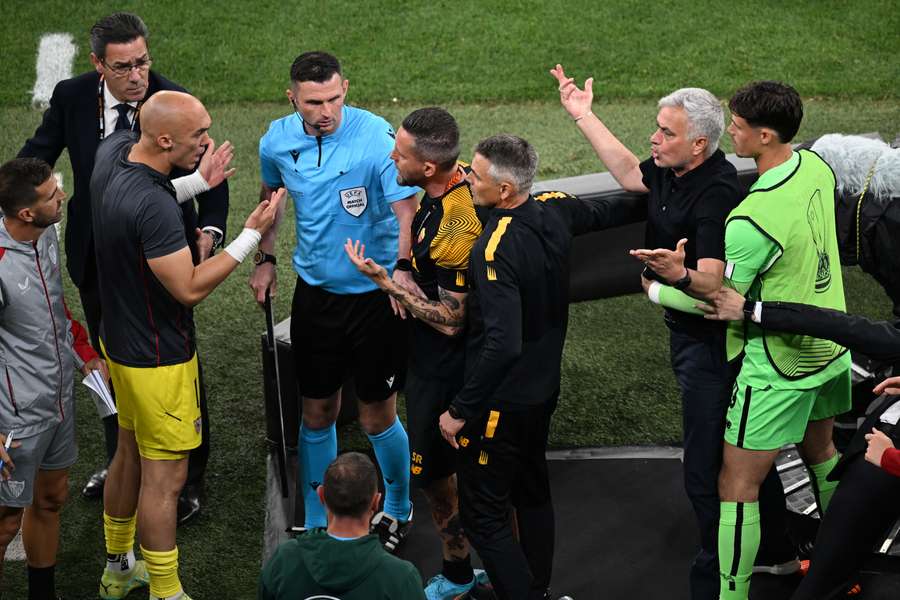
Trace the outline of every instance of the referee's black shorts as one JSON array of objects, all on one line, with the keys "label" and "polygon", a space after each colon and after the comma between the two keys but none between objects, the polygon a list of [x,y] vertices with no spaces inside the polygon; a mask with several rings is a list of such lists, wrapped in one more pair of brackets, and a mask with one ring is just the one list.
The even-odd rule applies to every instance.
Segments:
[{"label": "referee's black shorts", "polygon": [[462,373],[452,378],[442,378],[425,376],[410,368],[407,373],[405,392],[407,412],[407,428],[411,453],[411,480],[420,487],[427,487],[436,480],[444,479],[456,472],[456,451],[443,439],[438,426],[439,417],[447,408],[463,384]]},{"label": "referee's black shorts", "polygon": [[299,391],[302,396],[312,398],[327,398],[338,390],[347,375],[354,375],[357,397],[364,403],[380,402],[403,388],[406,372],[407,350],[407,332],[403,320],[393,314],[388,296],[379,290],[358,294],[335,294],[308,284],[299,276],[292,303],[291,337]]}]

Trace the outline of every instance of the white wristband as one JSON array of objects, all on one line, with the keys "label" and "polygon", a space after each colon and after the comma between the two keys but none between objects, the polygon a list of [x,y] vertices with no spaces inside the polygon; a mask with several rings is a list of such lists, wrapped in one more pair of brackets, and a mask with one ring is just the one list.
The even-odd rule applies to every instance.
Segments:
[{"label": "white wristband", "polygon": [[244,228],[240,235],[224,248],[224,252],[228,254],[239,263],[240,263],[255,250],[261,239],[261,234],[254,229],[248,228]]},{"label": "white wristband", "polygon": [[656,304],[660,304],[660,293],[662,286],[661,282],[656,281],[652,281],[649,286],[647,293],[648,296],[651,301]]},{"label": "white wristband", "polygon": [[173,179],[172,183],[175,188],[177,202],[181,204],[210,189],[209,185],[198,170],[189,175]]},{"label": "white wristband", "polygon": [[752,315],[751,320],[756,323],[761,323],[762,312],[763,308],[763,304],[761,301],[757,301],[754,306],[754,310]]}]

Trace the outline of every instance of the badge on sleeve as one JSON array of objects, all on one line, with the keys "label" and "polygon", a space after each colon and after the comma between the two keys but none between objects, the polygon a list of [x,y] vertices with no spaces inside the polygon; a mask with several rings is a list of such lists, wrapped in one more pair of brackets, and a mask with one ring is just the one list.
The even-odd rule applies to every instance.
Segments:
[{"label": "badge on sleeve", "polygon": [[343,208],[350,214],[355,217],[359,217],[367,208],[367,195],[365,186],[351,188],[340,191],[340,197]]}]

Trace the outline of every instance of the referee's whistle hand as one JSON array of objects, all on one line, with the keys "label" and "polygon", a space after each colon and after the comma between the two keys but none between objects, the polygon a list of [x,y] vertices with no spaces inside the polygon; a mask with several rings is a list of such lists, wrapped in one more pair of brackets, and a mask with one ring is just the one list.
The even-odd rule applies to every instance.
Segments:
[{"label": "referee's whistle hand", "polygon": [[256,266],[251,273],[249,285],[259,306],[264,308],[266,291],[268,289],[270,297],[274,299],[276,294],[277,282],[275,265],[267,262]]}]

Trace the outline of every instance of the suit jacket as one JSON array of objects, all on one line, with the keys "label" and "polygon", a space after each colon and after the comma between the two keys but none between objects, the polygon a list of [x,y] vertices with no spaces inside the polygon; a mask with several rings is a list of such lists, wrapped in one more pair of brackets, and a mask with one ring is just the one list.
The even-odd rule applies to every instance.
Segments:
[{"label": "suit jacket", "polygon": [[[64,148],[68,149],[74,177],[74,192],[68,202],[65,235],[65,247],[68,271],[76,286],[81,287],[88,266],[95,262],[92,229],[90,181],[97,149],[100,143],[98,132],[98,95],[99,73],[92,71],[76,77],[59,82],[55,88],[41,124],[19,152],[18,157],[38,157],[54,165]],[[229,203],[228,186],[226,182],[216,188],[198,196],[199,216],[193,202],[182,203],[187,238],[193,254],[197,257],[194,231],[195,227],[215,226],[225,232]],[[159,90],[186,91],[176,84],[151,71],[146,99]],[[173,172],[171,176],[176,177],[182,174]]]}]

